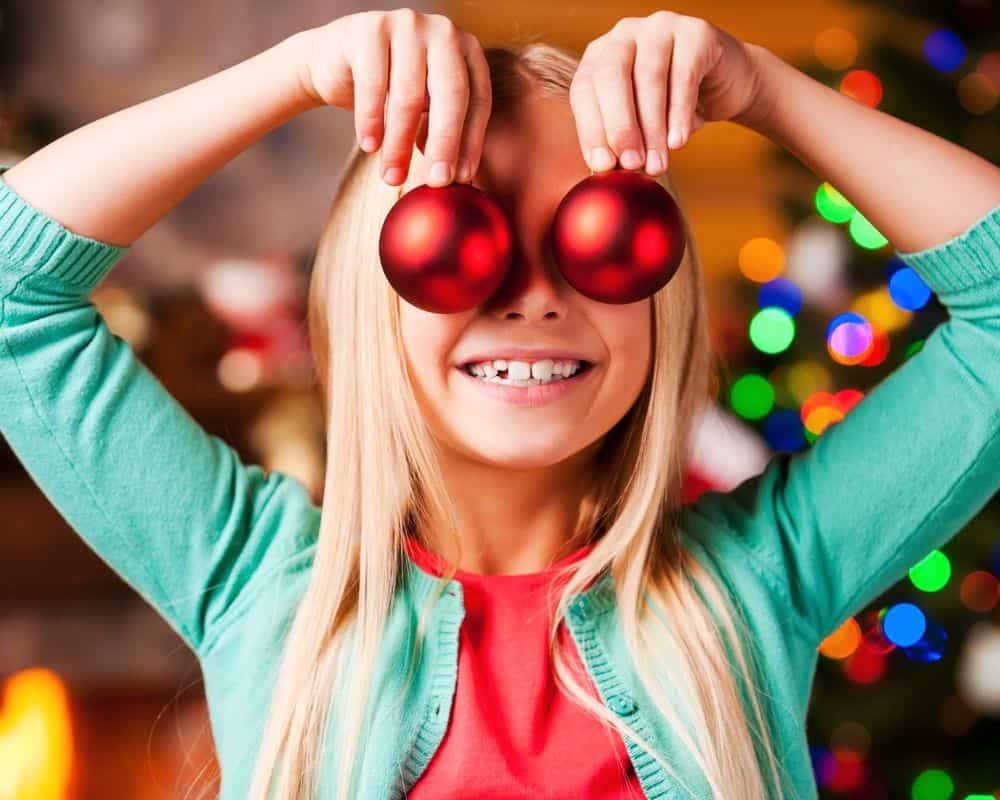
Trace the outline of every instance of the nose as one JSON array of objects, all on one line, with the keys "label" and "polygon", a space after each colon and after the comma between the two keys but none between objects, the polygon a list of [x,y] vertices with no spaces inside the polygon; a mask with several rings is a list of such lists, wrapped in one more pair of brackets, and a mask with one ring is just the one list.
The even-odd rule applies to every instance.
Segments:
[{"label": "nose", "polygon": [[[514,242],[511,268],[503,283],[486,303],[486,310],[500,319],[521,318],[530,321],[565,317],[567,310],[567,295],[571,289],[552,260],[547,238],[537,235],[532,238],[513,237]],[[521,245],[524,240],[538,242],[528,254]]]}]

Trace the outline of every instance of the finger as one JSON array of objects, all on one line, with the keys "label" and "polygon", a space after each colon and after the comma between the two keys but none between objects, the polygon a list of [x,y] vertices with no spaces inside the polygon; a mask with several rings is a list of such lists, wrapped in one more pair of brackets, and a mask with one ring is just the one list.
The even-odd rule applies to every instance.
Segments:
[{"label": "finger", "polygon": [[639,43],[633,70],[638,119],[646,149],[644,156],[646,172],[652,175],[660,174],[667,169],[669,161],[667,143],[667,100],[668,76],[673,40],[672,35],[665,43],[661,39]]},{"label": "finger", "polygon": [[605,47],[602,58],[595,68],[595,89],[608,142],[624,169],[636,169],[642,166],[644,147],[636,113],[632,79],[636,42],[631,38],[610,38]]},{"label": "finger", "polygon": [[478,39],[469,32],[465,37],[463,51],[469,73],[470,93],[467,116],[463,129],[463,137],[458,165],[457,181],[471,181],[478,169],[483,153],[485,136],[492,110],[492,91],[488,63]]},{"label": "finger", "polygon": [[384,15],[372,15],[373,26],[368,29],[360,46],[355,48],[350,60],[354,92],[354,101],[356,137],[363,150],[370,153],[377,149],[383,133],[384,113],[388,79],[389,39]]},{"label": "finger", "polygon": [[695,107],[698,100],[699,86],[702,78],[701,67],[701,55],[706,45],[706,33],[697,20],[694,24],[676,35],[670,69],[670,105],[668,113],[669,127],[668,145],[678,150],[688,139],[694,124]]},{"label": "finger", "polygon": [[572,80],[569,99],[574,116],[579,143],[585,160],[592,171],[597,172],[611,169],[615,165],[616,159],[605,137],[605,130],[598,101],[588,69],[580,64]]},{"label": "finger", "polygon": [[450,20],[444,17],[447,26],[433,35],[427,51],[429,107],[426,156],[430,164],[427,180],[428,185],[446,185],[453,180],[469,98],[468,67],[461,49],[461,33]]},{"label": "finger", "polygon": [[385,116],[385,139],[381,152],[381,164],[384,179],[391,185],[400,185],[405,181],[412,155],[414,138],[420,115],[428,103],[426,87],[427,66],[423,38],[417,28],[419,23],[416,12],[409,8],[394,10],[391,37],[389,90]]}]

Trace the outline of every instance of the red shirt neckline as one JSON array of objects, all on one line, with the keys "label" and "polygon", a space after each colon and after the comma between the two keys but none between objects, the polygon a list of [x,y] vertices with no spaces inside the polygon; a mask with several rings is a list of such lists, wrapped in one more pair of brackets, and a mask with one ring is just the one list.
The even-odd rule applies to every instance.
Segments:
[{"label": "red shirt neckline", "polygon": [[[543,570],[527,573],[503,574],[483,574],[460,569],[456,571],[454,578],[464,585],[480,585],[543,584],[550,580],[562,568],[583,559],[595,546],[595,541],[582,546]],[[412,535],[406,534],[404,538],[404,545],[408,554],[417,566],[435,577],[441,577],[447,564],[440,555],[428,549]]]}]

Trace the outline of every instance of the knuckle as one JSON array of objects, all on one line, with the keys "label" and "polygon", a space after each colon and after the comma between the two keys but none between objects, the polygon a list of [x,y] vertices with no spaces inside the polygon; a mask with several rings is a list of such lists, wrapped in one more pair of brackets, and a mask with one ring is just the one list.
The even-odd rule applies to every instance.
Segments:
[{"label": "knuckle", "polygon": [[454,22],[448,18],[441,15],[433,15],[434,23],[434,36],[441,41],[456,48],[462,44],[462,32]]},{"label": "knuckle", "polygon": [[665,75],[666,71],[665,65],[660,62],[651,60],[637,60],[634,69],[635,77],[637,81],[644,83],[654,83],[663,79]]},{"label": "knuckle", "polygon": [[425,95],[422,89],[412,84],[407,84],[406,88],[401,88],[395,93],[390,92],[390,104],[394,110],[405,112],[422,111],[425,104]]},{"label": "knuckle", "polygon": [[634,144],[637,140],[637,132],[635,128],[628,124],[617,123],[606,127],[607,140],[610,145],[617,150],[623,149],[628,146]]},{"label": "knuckle", "polygon": [[395,9],[391,12],[396,22],[414,26],[417,24],[421,16],[421,14],[411,7],[403,7]]},{"label": "knuckle", "polygon": [[657,24],[661,24],[666,25],[675,23],[678,17],[676,13],[665,9],[661,9],[651,13],[647,17],[648,20]]},{"label": "knuckle", "polygon": [[713,29],[712,25],[702,18],[698,17],[685,17],[683,21],[689,35],[693,35],[701,39],[709,38]]}]

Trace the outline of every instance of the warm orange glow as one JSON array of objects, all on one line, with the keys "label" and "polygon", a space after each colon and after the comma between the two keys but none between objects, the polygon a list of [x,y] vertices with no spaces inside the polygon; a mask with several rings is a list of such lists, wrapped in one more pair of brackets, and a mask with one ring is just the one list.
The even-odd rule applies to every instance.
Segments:
[{"label": "warm orange glow", "polygon": [[862,638],[860,626],[854,617],[849,617],[841,626],[822,641],[819,647],[820,654],[832,659],[846,659],[857,650]]},{"label": "warm orange glow", "polygon": [[45,668],[23,670],[9,678],[4,686],[3,703],[0,713],[0,800],[65,800],[70,778],[73,753],[68,698],[66,690],[58,676]]}]

